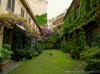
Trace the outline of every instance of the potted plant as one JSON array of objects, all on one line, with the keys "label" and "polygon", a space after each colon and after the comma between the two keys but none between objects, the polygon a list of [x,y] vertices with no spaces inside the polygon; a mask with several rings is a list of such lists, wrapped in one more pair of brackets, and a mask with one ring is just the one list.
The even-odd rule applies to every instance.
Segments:
[{"label": "potted plant", "polygon": [[9,45],[3,45],[2,49],[1,47],[0,50],[0,72],[4,71],[3,70],[4,65],[3,62],[5,59],[10,58],[12,51],[10,49]]}]

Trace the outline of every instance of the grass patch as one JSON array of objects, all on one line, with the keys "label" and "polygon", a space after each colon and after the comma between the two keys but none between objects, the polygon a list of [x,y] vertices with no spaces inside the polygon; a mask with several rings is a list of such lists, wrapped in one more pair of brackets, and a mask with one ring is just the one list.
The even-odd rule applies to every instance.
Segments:
[{"label": "grass patch", "polygon": [[[41,55],[35,58],[34,58],[31,60],[25,62],[20,66],[11,72],[7,74],[64,74],[64,71],[83,71],[84,68],[82,64],[77,61],[70,58],[69,55],[63,53],[63,52],[56,50],[45,50]],[[50,54],[51,53],[54,55],[50,56]]]}]

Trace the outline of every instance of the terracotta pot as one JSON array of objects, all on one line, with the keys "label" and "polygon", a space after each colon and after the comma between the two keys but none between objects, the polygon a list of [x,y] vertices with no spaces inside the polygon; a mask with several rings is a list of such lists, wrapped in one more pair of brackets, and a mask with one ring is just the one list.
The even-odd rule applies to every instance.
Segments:
[{"label": "terracotta pot", "polygon": [[0,72],[4,71],[3,70],[3,68],[4,64],[0,63]]}]

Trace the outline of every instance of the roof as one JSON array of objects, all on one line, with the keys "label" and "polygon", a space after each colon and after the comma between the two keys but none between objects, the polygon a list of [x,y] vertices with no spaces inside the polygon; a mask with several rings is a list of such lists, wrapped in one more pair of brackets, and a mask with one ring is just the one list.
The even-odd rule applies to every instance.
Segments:
[{"label": "roof", "polygon": [[64,19],[64,21],[66,17],[70,12],[70,11],[73,7],[74,6],[75,7],[79,4],[80,0],[73,0],[70,6],[67,11],[65,16]]}]

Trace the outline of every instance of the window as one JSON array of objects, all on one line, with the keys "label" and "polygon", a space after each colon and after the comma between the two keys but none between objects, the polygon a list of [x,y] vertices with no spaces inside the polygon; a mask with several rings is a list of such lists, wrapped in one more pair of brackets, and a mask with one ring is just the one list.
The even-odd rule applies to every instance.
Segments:
[{"label": "window", "polygon": [[31,23],[31,18],[29,18],[29,23]]},{"label": "window", "polygon": [[97,30],[93,32],[93,35],[94,39],[92,43],[93,47],[100,48],[100,31],[99,30],[100,28],[97,28]]},{"label": "window", "polygon": [[12,10],[10,11],[14,12],[15,0],[8,0],[8,2],[7,9]]},{"label": "window", "polygon": [[26,21],[28,17],[27,12],[26,11]]},{"label": "window", "polygon": [[76,18],[79,18],[80,16],[80,10],[79,6],[76,10]]},{"label": "window", "polygon": [[11,30],[5,27],[4,29],[3,36],[3,43],[6,44],[12,44],[10,43],[11,41]]},{"label": "window", "polygon": [[93,8],[93,4],[94,4],[93,0],[90,0],[90,8],[92,9]]},{"label": "window", "polygon": [[21,8],[21,16],[24,17],[25,12],[23,8]]},{"label": "window", "polygon": [[69,19],[68,21],[71,25],[71,17],[69,15]]}]

